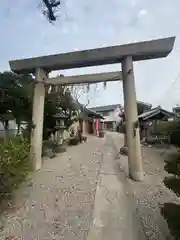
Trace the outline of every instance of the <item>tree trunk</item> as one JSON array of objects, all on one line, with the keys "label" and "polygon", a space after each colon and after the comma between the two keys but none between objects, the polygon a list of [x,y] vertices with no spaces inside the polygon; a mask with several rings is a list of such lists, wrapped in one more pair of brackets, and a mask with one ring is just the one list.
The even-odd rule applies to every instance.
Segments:
[{"label": "tree trunk", "polygon": [[17,123],[17,127],[18,127],[16,135],[17,137],[20,133],[20,125],[21,127],[20,123]]},{"label": "tree trunk", "polygon": [[6,122],[3,122],[4,132],[4,143],[7,143],[9,137],[8,128],[9,126],[7,125],[9,125],[8,121],[4,121]]}]

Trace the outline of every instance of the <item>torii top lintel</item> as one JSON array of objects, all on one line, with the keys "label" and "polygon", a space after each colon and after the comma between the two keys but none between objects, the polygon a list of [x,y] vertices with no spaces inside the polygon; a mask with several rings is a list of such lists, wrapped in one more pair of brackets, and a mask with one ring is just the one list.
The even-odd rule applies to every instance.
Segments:
[{"label": "torii top lintel", "polygon": [[155,40],[133,43],[124,45],[120,45],[102,48],[92,49],[90,50],[78,51],[53,55],[44,56],[18,60],[14,60],[9,62],[11,70],[17,73],[32,73],[37,68],[42,68],[49,71],[84,67],[93,66],[103,65],[117,63],[121,62],[126,56],[132,56],[133,61],[138,61],[165,57],[172,51],[175,41],[175,37],[171,37],[165,38]]}]

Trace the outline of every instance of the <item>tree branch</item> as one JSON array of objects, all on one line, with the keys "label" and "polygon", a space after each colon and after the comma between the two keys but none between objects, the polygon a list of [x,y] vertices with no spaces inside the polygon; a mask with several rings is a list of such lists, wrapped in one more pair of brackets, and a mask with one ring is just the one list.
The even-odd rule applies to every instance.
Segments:
[{"label": "tree branch", "polygon": [[50,21],[56,21],[56,17],[54,13],[54,11],[55,13],[54,8],[57,8],[61,3],[60,1],[52,0],[42,0],[48,11],[47,14],[49,16],[47,16]]}]

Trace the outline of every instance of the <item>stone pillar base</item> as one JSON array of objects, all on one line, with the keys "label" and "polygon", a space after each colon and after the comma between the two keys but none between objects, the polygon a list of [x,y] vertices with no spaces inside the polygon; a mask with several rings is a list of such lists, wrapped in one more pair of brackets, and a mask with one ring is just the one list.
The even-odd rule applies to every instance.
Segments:
[{"label": "stone pillar base", "polygon": [[[120,149],[120,154],[128,156],[128,146],[127,145],[123,145]],[[141,154],[143,157],[143,149],[141,146]]]},{"label": "stone pillar base", "polygon": [[135,181],[143,181],[144,179],[144,174],[145,176],[144,172],[140,171],[142,172],[139,172],[132,170],[129,169],[129,174],[131,179]]},{"label": "stone pillar base", "polygon": [[127,145],[123,145],[120,149],[120,154],[128,156],[128,146]]}]

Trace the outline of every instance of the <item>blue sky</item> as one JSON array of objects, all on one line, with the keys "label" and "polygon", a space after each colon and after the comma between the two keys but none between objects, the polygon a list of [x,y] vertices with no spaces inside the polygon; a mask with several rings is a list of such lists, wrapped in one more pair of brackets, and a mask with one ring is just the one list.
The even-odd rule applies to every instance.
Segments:
[{"label": "blue sky", "polygon": [[[154,39],[161,37],[176,36],[176,41],[173,52],[167,58],[135,63],[135,75],[137,95],[138,100],[152,103],[155,105],[161,105],[169,109],[174,105],[180,103],[180,79],[170,88],[172,83],[180,72],[180,19],[179,15],[180,7],[180,0],[125,0],[113,0],[109,1],[101,0],[62,0],[61,10],[59,13],[59,20],[53,25],[46,20],[39,9],[37,0],[19,0],[17,1],[7,0],[1,2],[0,15],[1,43],[0,48],[0,71],[9,70],[8,60],[51,54],[107,46]],[[123,102],[123,98],[122,87],[120,83],[108,83],[105,91],[100,83],[95,92],[95,86],[92,86],[90,93],[81,99],[84,103],[90,97],[90,106],[102,105]],[[114,65],[88,68],[76,69],[60,72],[68,75],[81,74],[120,70],[121,68],[119,63]]]}]

